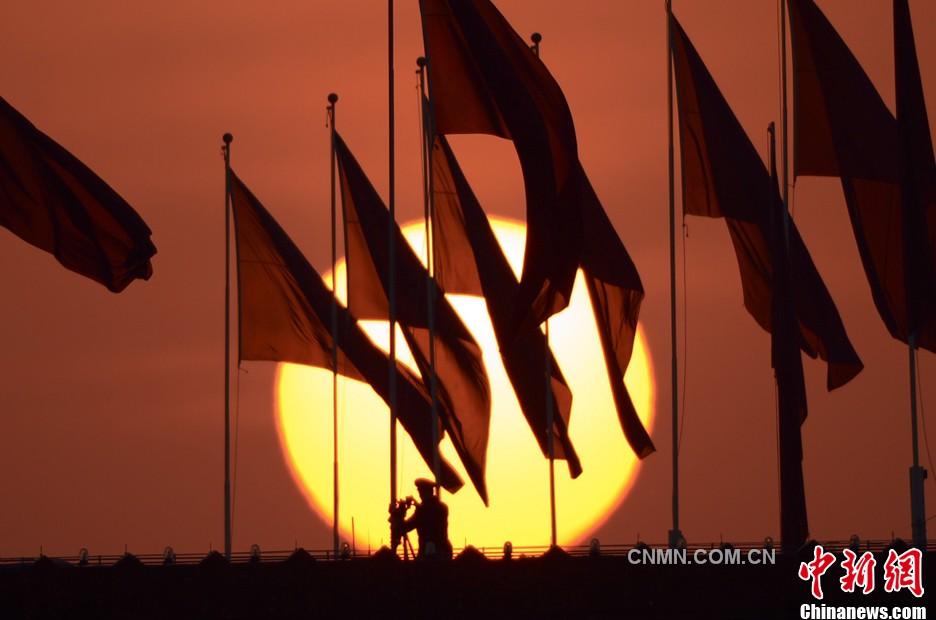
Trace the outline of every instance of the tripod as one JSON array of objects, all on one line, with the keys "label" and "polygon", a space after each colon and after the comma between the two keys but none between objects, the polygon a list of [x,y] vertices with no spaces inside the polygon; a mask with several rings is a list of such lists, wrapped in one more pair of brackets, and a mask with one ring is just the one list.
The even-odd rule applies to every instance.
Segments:
[{"label": "tripod", "polygon": [[403,547],[403,557],[404,561],[408,560],[411,557],[416,560],[416,554],[414,550],[411,542],[409,538],[408,533],[403,533],[401,538]]}]

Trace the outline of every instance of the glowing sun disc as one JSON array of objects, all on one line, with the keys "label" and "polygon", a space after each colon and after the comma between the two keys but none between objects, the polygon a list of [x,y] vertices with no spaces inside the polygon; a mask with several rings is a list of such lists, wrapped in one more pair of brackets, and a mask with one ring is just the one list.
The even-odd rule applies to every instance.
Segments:
[{"label": "glowing sun disc", "polygon": [[[469,481],[447,437],[442,444],[441,452],[467,483],[457,494],[442,493],[450,509],[449,534],[454,546],[500,547],[509,539],[515,546],[548,544],[550,538],[548,461],[543,457],[524,418],[503,367],[483,298],[450,295],[446,296],[481,346],[492,390],[492,406],[486,475],[491,507],[485,508]],[[588,536],[624,501],[638,473],[638,462],[620,429],[586,287],[579,271],[569,307],[550,321],[550,343],[574,397],[569,431],[585,472],[572,481],[564,461],[556,461],[557,525],[559,544],[573,544]],[[376,548],[388,540],[387,508],[389,501],[389,414],[387,406],[368,385],[339,376],[339,522],[343,538],[351,542],[353,523],[357,549]],[[277,424],[281,448],[294,478],[312,508],[330,528],[333,519],[332,372],[295,364],[280,364],[275,386]],[[643,424],[652,431],[654,403],[653,369],[642,328],[638,330],[633,357],[624,379]],[[398,427],[398,488],[401,496],[414,494],[413,479],[431,474],[407,435]],[[520,271],[525,241],[525,226],[511,220],[492,218],[494,230],[516,273]],[[387,321],[361,321],[362,328],[381,349],[388,350],[389,334]],[[424,260],[425,250],[424,224],[419,222],[403,227],[408,241]],[[345,265],[342,259],[337,268],[339,299],[346,300]],[[398,358],[413,368],[412,359],[398,330]],[[323,279],[331,283],[330,272]]]}]

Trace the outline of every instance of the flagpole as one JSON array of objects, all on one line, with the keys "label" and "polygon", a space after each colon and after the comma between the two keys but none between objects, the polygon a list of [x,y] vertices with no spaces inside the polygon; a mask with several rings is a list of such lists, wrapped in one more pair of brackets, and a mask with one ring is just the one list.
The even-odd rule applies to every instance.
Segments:
[{"label": "flagpole", "polygon": [[332,291],[331,310],[332,352],[333,440],[333,550],[336,558],[339,551],[339,478],[338,455],[338,344],[339,334],[338,330],[337,241],[336,176],[335,139],[336,129],[335,125],[337,94],[331,92],[328,96],[328,105],[327,109],[330,131],[330,175],[331,223],[331,269]]},{"label": "flagpole", "polygon": [[222,138],[224,144],[222,148],[225,166],[225,204],[224,208],[225,220],[225,313],[224,320],[225,330],[224,423],[224,551],[226,559],[231,560],[232,531],[231,520],[230,435],[230,363],[231,359],[230,344],[230,279],[231,275],[230,254],[230,207],[231,185],[230,148],[234,136],[229,133],[225,133]]},{"label": "flagpole", "polygon": [[[551,531],[551,547],[557,547],[557,529],[555,483],[555,467],[554,432],[553,434],[554,418],[551,379],[552,374],[549,341],[549,321],[548,316],[545,322],[545,336],[544,359],[546,423],[546,434],[548,451]],[[543,36],[538,31],[531,34],[531,49],[538,58],[540,57],[540,44]]]},{"label": "flagpole", "polygon": [[389,356],[390,358],[389,371],[390,429],[390,504],[395,505],[397,498],[397,440],[396,436],[397,418],[397,379],[396,356],[396,294],[395,201],[395,152],[394,69],[394,27],[393,0],[388,0],[388,59],[389,173],[389,189],[388,202],[390,218],[388,226],[388,268],[389,272],[388,283]]},{"label": "flagpole", "polygon": [[912,27],[910,23],[910,39],[904,43],[908,48],[901,48],[897,29],[902,19],[910,20],[909,14],[900,16],[901,10],[909,11],[908,4],[895,1],[893,5],[894,43],[898,131],[901,143],[902,184],[906,190],[902,192],[904,247],[903,264],[905,286],[909,375],[912,453],[912,465],[909,470],[912,538],[914,547],[925,550],[927,543],[927,524],[925,500],[925,482],[928,472],[919,464],[919,440],[916,385],[917,377],[916,359],[917,339],[917,313],[913,295],[914,281],[910,273],[910,264],[915,253],[914,248],[915,235],[912,227],[911,210],[915,208],[914,201],[919,198],[913,190],[914,181],[911,163],[910,147],[907,143],[907,130],[903,124],[903,98],[901,62],[902,55],[915,47],[912,38]]},{"label": "flagpole", "polygon": [[[434,177],[431,161],[431,155],[434,144],[434,128],[431,99],[429,99],[430,113],[422,115],[423,129],[425,139],[422,150],[423,183],[426,251],[428,324],[429,330],[431,418],[433,453],[433,469],[436,496],[440,494],[441,462],[438,430],[439,430],[438,395],[436,368],[435,333],[435,303],[436,295],[434,275],[434,217],[435,213],[434,196]],[[422,110],[423,101],[426,96],[425,81],[425,69],[427,62],[426,57],[419,57],[417,61],[420,95],[420,110]]]},{"label": "flagpole", "polygon": [[781,160],[782,187],[781,191],[783,204],[785,213],[789,213],[788,187],[789,189],[788,174],[788,111],[786,41],[786,0],[781,0],[780,20],[781,32],[781,125]]},{"label": "flagpole", "polygon": [[917,374],[915,348],[916,350],[916,330],[908,334],[909,369],[910,377],[910,399],[911,421],[912,449],[913,464],[910,470],[911,496],[911,520],[913,545],[922,550],[926,549],[927,541],[925,507],[924,482],[926,478],[926,471],[919,463],[919,445],[917,414],[916,379]]},{"label": "flagpole", "polygon": [[669,247],[670,267],[671,371],[672,441],[672,528],[669,532],[669,546],[674,549],[684,543],[684,538],[679,526],[679,428],[678,405],[678,371],[676,327],[677,323],[676,294],[676,250],[674,156],[673,105],[673,82],[671,57],[672,41],[671,23],[672,13],[671,0],[666,0],[665,4],[667,20],[667,48],[666,53],[667,75],[668,164],[668,190],[670,243]]}]

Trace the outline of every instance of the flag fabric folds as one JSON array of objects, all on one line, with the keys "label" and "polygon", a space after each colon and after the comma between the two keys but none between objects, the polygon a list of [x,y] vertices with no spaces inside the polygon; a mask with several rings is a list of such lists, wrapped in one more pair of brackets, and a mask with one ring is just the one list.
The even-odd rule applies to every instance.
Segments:
[{"label": "flag fabric folds", "polygon": [[785,551],[796,551],[809,537],[809,532],[802,465],[803,453],[800,426],[807,416],[807,400],[801,353],[798,345],[796,312],[794,303],[789,251],[789,220],[778,189],[775,160],[775,153],[771,152],[770,186],[765,188],[770,197],[768,203],[770,223],[770,256],[774,268],[772,273],[771,354],[777,387],[779,444],[781,448],[780,469],[780,487],[781,541]]},{"label": "flag fabric folds", "polygon": [[644,292],[637,269],[616,232],[587,177],[582,169],[585,188],[583,207],[583,228],[587,242],[583,249],[581,265],[592,305],[610,383],[619,420],[626,438],[638,457],[642,459],[655,451],[651,438],[642,424],[624,383],[624,375],[631,358],[637,327],[639,311]]},{"label": "flag fabric folds", "polygon": [[785,550],[794,550],[808,539],[808,524],[802,466],[803,451],[800,427],[806,417],[806,395],[800,348],[814,357],[817,353],[828,362],[827,388],[834,389],[854,377],[863,367],[848,339],[836,309],[793,223],[786,219],[774,171],[768,171],[679,22],[671,16],[672,46],[681,143],[684,210],[688,214],[725,218],[737,256],[746,307],[762,327],[771,333],[771,354],[778,392],[778,413],[781,541]]},{"label": "flag fabric folds", "polygon": [[909,8],[907,0],[893,0],[894,22],[897,117],[901,170],[902,205],[904,214],[904,227],[908,234],[904,255],[909,301],[907,310],[910,329],[917,331],[917,343],[936,353],[936,162],[926,109]]},{"label": "flag fabric folds", "polygon": [[[386,207],[341,137],[336,134],[335,141],[344,216],[348,273],[348,303],[350,311],[360,319],[385,319],[388,315],[389,269],[388,229],[392,224],[396,242],[396,317],[426,385],[432,380],[433,374],[430,364],[428,297],[429,280],[427,272],[395,223],[391,221]],[[434,316],[435,373],[441,421],[482,500],[488,503],[484,476],[490,417],[491,393],[480,349],[441,291],[435,293]]]},{"label": "flag fabric folds", "polygon": [[932,148],[906,3],[895,2],[895,51],[899,124],[846,44],[813,0],[789,0],[794,69],[794,174],[840,177],[855,238],[877,310],[892,336],[907,343],[910,332],[917,330],[919,345],[936,352],[936,180]]},{"label": "flag fabric folds", "polygon": [[[761,327],[770,332],[772,323],[772,281],[774,266],[770,251],[770,203],[777,199],[766,168],[678,21],[673,16],[673,56],[681,143],[684,210],[686,214],[725,218],[739,265],[745,306]],[[845,384],[861,371],[863,365],[849,340],[838,312],[794,224],[789,222],[789,258],[793,288],[791,292],[798,324],[799,346],[811,357],[818,356],[827,362],[827,388],[831,390]]]},{"label": "flag fabric folds", "polygon": [[2,98],[0,98],[0,224],[28,243],[54,255],[64,267],[100,283],[113,292],[121,292],[135,279],[149,279],[152,273],[151,257],[156,253],[149,228],[128,203],[82,162],[40,130]]},{"label": "flag fabric folds", "polygon": [[[345,307],[338,303],[338,368],[334,369],[332,354],[333,340],[330,325],[333,296],[320,277],[285,232],[240,179],[232,171],[231,198],[236,234],[239,317],[239,359],[299,363],[337,371],[344,376],[368,383],[387,402],[389,398],[388,371],[389,360],[358,327],[355,319]],[[432,442],[430,401],[422,382],[404,367],[398,363],[398,410],[400,423],[410,436],[425,462],[431,466],[434,450]],[[440,482],[451,493],[463,485],[458,475],[443,459]]]},{"label": "flag fabric folds", "polygon": [[435,216],[433,221],[435,276],[442,289],[449,293],[483,296],[490,316],[503,363],[523,413],[544,454],[548,456],[548,444],[546,412],[546,355],[550,355],[551,393],[555,415],[553,419],[553,453],[556,459],[566,459],[572,478],[577,477],[583,471],[568,434],[572,396],[559,367],[540,328],[532,323],[525,323],[515,332],[511,324],[514,300],[518,293],[518,282],[486,216],[467,182],[447,141],[440,134],[436,140],[431,156]]},{"label": "flag fabric folds", "polygon": [[522,169],[527,205],[527,244],[515,323],[524,320],[538,324],[568,304],[583,245],[581,206],[583,183],[578,161],[575,131],[570,111],[562,91],[547,69],[489,0],[420,0],[435,134],[483,133],[513,140]]}]

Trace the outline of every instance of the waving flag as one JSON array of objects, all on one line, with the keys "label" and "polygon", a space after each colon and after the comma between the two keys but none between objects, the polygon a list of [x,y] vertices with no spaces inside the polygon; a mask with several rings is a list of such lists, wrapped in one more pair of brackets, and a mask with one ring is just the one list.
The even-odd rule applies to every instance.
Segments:
[{"label": "waving flag", "polygon": [[[240,359],[299,363],[337,371],[347,377],[368,383],[388,403],[388,357],[372,344],[349,311],[339,304],[338,369],[333,366],[330,320],[333,300],[332,293],[285,232],[233,171],[231,195],[236,233],[240,325],[239,329]],[[398,384],[399,421],[412,439],[424,461],[432,467],[434,449],[432,442],[430,401],[422,382],[404,367],[398,364]],[[463,484],[450,465],[443,460],[440,484],[453,493]]]},{"label": "waving flag", "polygon": [[[771,327],[773,262],[770,253],[770,206],[777,188],[772,186],[767,169],[692,44],[677,21],[673,17],[673,55],[678,103],[685,213],[689,214],[725,218],[734,247],[741,275],[745,306],[761,327],[769,332]],[[792,294],[798,319],[800,348],[812,357],[818,356],[828,363],[827,388],[833,389],[845,384],[861,371],[863,365],[851,344],[834,303],[811,258],[795,226],[791,221],[789,233],[789,249],[793,283]]]},{"label": "waving flag", "polygon": [[572,395],[542,332],[537,325],[525,322],[517,333],[511,324],[514,300],[517,296],[519,284],[488,220],[463,174],[445,138],[438,135],[432,155],[435,219],[433,226],[434,239],[435,277],[445,291],[451,293],[483,296],[491,319],[503,363],[523,413],[544,455],[548,455],[545,376],[547,354],[550,360],[551,389],[554,411],[552,434],[555,458],[567,460],[571,476],[576,477],[583,471],[568,434]]},{"label": "waving flag", "polygon": [[895,5],[895,47],[899,123],[892,115],[850,49],[812,0],[789,0],[794,67],[794,174],[840,177],[857,246],[877,310],[892,336],[906,343],[911,332],[916,330],[918,345],[936,353],[936,172],[908,12]]},{"label": "waving flag", "polygon": [[113,292],[121,292],[136,278],[147,280],[152,274],[151,257],[156,253],[149,228],[128,203],[83,163],[36,127],[0,97],[0,224],[28,243],[54,255],[64,267],[100,283]]},{"label": "waving flag", "polygon": [[[396,255],[397,318],[425,383],[429,384],[434,376],[430,361],[427,273],[396,224],[391,221],[386,207],[341,137],[336,134],[335,145],[339,170],[346,239],[346,257],[348,268],[348,303],[350,311],[360,319],[385,319],[388,315],[387,291],[389,284],[388,226],[394,226]],[[434,373],[439,390],[442,422],[479,495],[486,504],[487,496],[484,476],[490,417],[491,394],[480,348],[443,295],[436,293],[434,310],[435,362]]]},{"label": "waving flag", "polygon": [[527,204],[527,242],[515,323],[523,319],[538,324],[568,304],[583,245],[581,208],[583,181],[578,162],[574,124],[565,97],[551,74],[489,0],[420,0],[435,132],[441,134],[484,133],[512,140],[521,163]]}]

